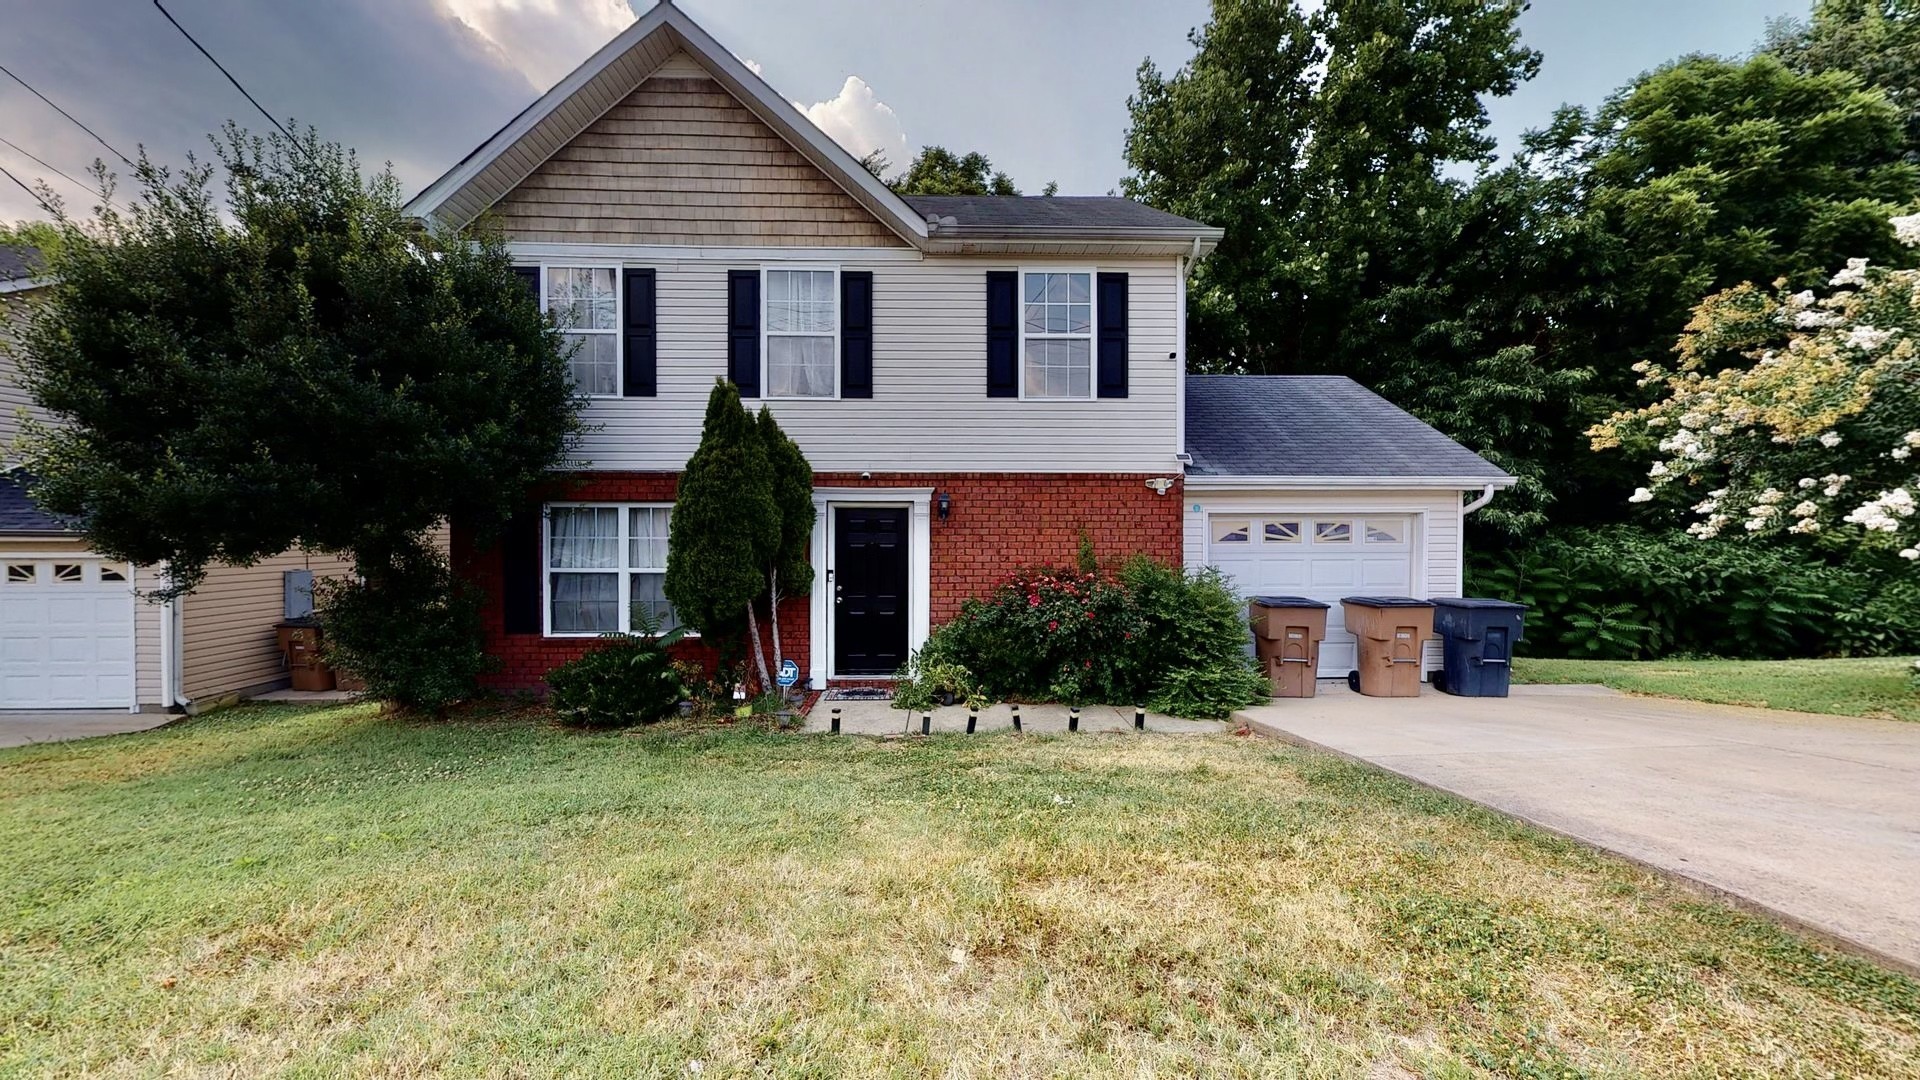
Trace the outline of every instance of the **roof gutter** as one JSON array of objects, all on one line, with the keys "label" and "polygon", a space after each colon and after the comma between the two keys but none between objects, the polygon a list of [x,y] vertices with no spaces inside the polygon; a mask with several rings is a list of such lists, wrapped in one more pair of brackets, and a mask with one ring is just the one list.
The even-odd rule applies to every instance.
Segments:
[{"label": "roof gutter", "polygon": [[1489,483],[1484,485],[1481,495],[1462,507],[1462,517],[1469,515],[1488,504],[1492,499],[1496,490],[1494,485]]},{"label": "roof gutter", "polygon": [[1466,477],[1428,476],[1230,476],[1188,474],[1184,480],[1187,490],[1230,490],[1254,488],[1309,491],[1368,489],[1455,489],[1483,488],[1488,500],[1494,490],[1512,487],[1517,481],[1512,475],[1490,480],[1484,476]]},{"label": "roof gutter", "polygon": [[1092,228],[1079,226],[978,226],[929,224],[931,244],[1004,241],[1039,244],[1082,245],[1088,244],[1161,243],[1198,258],[1211,251],[1224,235],[1224,230],[1212,227],[1191,228],[1143,227]]}]

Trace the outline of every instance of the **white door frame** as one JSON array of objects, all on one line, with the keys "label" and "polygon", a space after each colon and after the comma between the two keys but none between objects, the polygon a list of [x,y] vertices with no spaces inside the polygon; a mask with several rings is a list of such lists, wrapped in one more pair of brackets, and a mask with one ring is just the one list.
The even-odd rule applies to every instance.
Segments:
[{"label": "white door frame", "polygon": [[823,690],[832,674],[832,643],[833,508],[843,506],[905,507],[908,511],[908,650],[921,650],[930,634],[931,502],[934,488],[854,487],[827,487],[813,489],[815,520],[811,546],[811,562],[816,571],[810,598],[808,687]]}]

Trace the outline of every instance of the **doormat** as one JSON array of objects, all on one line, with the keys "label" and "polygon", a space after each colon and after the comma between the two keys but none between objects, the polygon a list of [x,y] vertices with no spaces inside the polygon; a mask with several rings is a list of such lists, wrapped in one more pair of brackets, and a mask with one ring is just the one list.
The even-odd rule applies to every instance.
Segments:
[{"label": "doormat", "polygon": [[891,690],[876,688],[836,688],[825,691],[821,699],[832,701],[883,701],[892,699],[893,695]]}]

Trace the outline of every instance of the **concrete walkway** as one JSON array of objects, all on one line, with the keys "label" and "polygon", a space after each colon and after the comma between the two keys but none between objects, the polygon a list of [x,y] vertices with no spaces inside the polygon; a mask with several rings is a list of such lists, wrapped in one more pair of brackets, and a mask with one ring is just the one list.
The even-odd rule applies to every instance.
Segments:
[{"label": "concrete walkway", "polygon": [[[804,731],[829,732],[833,708],[841,708],[841,734],[870,735],[919,734],[921,715],[895,709],[885,700],[822,700],[816,703],[806,719]],[[1083,707],[1079,729],[1080,733],[1133,732],[1134,710],[1102,706]],[[1068,732],[1070,713],[1065,705],[1021,705],[1023,732],[1061,734]],[[1148,712],[1145,727],[1147,732],[1189,734],[1222,732],[1230,727],[1226,722],[1185,720]],[[934,709],[931,724],[931,733],[965,733],[968,713],[964,705]],[[997,704],[982,709],[977,718],[976,733],[1011,731],[1012,706]]]},{"label": "concrete walkway", "polygon": [[1452,698],[1427,689],[1419,699],[1370,699],[1324,682],[1314,700],[1282,700],[1235,714],[1259,731],[1362,760],[1709,887],[1914,972],[1920,968],[1920,791],[1920,725],[1624,696],[1598,687],[1516,687],[1510,699]]},{"label": "concrete walkway", "polygon": [[58,710],[36,711],[0,710],[0,747],[10,747],[45,742],[55,742],[147,730],[181,718],[177,715],[160,712],[131,712],[124,710]]}]

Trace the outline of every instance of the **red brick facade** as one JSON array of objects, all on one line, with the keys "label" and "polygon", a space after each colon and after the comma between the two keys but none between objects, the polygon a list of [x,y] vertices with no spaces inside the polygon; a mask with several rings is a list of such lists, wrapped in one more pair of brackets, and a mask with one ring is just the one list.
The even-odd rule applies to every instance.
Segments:
[{"label": "red brick facade", "polygon": [[[959,473],[850,475],[816,473],[815,486],[826,488],[932,488],[950,495],[949,519],[931,521],[931,621],[936,626],[954,616],[964,598],[982,595],[1020,568],[1073,564],[1083,530],[1104,562],[1142,553],[1177,566],[1182,560],[1182,491],[1179,482],[1164,496],[1146,486],[1148,475]],[[485,593],[484,622],[487,650],[501,661],[501,669],[486,681],[497,689],[535,688],[547,670],[592,648],[593,640],[504,633],[501,597],[502,560],[499,546],[477,549],[471,536],[456,528],[451,539],[455,566]],[[674,498],[677,473],[579,473],[541,493],[542,501],[669,502]],[[787,597],[780,610],[784,653],[808,671],[809,598]],[[675,647],[689,658],[711,663],[714,651],[694,640]]]}]

